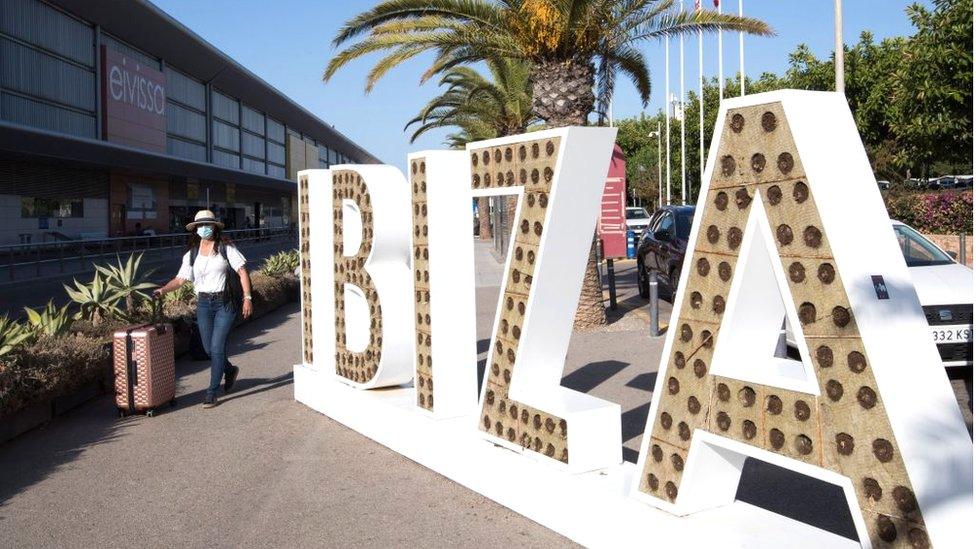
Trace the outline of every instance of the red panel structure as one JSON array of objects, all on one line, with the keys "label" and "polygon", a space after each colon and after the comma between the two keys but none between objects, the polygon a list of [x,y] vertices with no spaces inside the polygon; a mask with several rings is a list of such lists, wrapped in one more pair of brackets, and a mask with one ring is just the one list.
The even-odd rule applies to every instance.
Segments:
[{"label": "red panel structure", "polygon": [[606,181],[601,203],[601,211],[597,227],[598,234],[603,243],[603,252],[605,257],[610,258],[626,257],[627,253],[625,208],[626,204],[626,162],[621,148],[615,145]]}]

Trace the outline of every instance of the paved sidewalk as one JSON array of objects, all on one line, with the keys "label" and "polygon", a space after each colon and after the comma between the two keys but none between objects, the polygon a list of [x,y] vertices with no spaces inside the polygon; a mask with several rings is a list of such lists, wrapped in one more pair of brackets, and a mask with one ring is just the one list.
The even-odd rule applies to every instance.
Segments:
[{"label": "paved sidewalk", "polygon": [[135,417],[117,421],[113,404],[107,397],[88,404],[48,425],[0,447],[0,545],[7,547],[130,547],[137,544],[153,547],[269,547],[513,546],[548,547],[569,545],[568,540],[370,441],[293,400],[291,365],[300,358],[299,312],[296,304],[240,328],[232,335],[231,356],[242,369],[241,389],[210,411],[200,407],[208,376],[207,363],[180,361],[179,408],[153,418]]}]

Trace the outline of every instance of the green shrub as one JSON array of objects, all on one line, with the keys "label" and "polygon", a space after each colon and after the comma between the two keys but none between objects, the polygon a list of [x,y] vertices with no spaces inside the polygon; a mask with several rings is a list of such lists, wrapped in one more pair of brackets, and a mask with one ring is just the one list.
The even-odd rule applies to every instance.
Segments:
[{"label": "green shrub", "polygon": [[297,250],[288,250],[272,255],[265,259],[259,271],[268,276],[279,276],[292,274],[299,265],[300,261],[299,255]]},{"label": "green shrub", "polygon": [[142,252],[138,255],[130,254],[124,266],[118,255],[116,264],[95,265],[96,271],[105,277],[105,283],[121,298],[125,300],[125,309],[127,313],[133,313],[136,308],[136,298],[143,300],[149,300],[150,296],[143,291],[157,288],[156,284],[146,281],[155,269],[140,273],[140,266],[143,256]]},{"label": "green shrub", "polygon": [[22,344],[30,338],[31,333],[20,324],[15,321],[10,321],[5,314],[4,316],[0,316],[0,359],[2,359],[16,349],[18,345]]},{"label": "green shrub", "polygon": [[68,306],[58,307],[54,305],[53,300],[49,300],[44,309],[39,312],[29,307],[24,308],[27,317],[29,330],[36,336],[45,336],[57,338],[67,334],[71,327],[71,319],[68,313]]},{"label": "green shrub", "polygon": [[72,300],[81,307],[77,317],[81,319],[89,320],[93,325],[97,325],[107,318],[120,318],[124,316],[117,306],[122,297],[120,292],[108,285],[100,273],[96,272],[93,277],[92,282],[88,284],[83,284],[74,279],[75,290],[64,284],[65,291]]}]

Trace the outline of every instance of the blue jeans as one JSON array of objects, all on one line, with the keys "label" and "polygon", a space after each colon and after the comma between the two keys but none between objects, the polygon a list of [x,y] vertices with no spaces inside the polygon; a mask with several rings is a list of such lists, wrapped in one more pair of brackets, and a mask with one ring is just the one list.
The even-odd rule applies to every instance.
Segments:
[{"label": "blue jeans", "polygon": [[207,296],[199,295],[197,305],[197,320],[203,348],[209,354],[211,361],[211,373],[210,384],[207,390],[207,396],[216,396],[225,370],[225,365],[229,364],[226,354],[226,343],[228,335],[236,318],[237,312],[233,304],[224,301],[220,295],[211,294]]}]

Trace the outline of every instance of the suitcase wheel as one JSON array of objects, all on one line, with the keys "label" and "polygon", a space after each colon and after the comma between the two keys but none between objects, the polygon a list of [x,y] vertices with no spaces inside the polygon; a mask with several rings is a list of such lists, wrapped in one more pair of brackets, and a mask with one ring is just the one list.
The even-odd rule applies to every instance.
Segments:
[{"label": "suitcase wheel", "polygon": [[148,409],[146,412],[146,416],[149,417],[154,417],[155,413],[155,410],[153,409]]},{"label": "suitcase wheel", "polygon": [[127,414],[127,413],[124,409],[120,408],[117,408],[117,413],[119,418],[125,418]]},{"label": "suitcase wheel", "polygon": [[175,398],[173,398],[169,403],[170,407],[176,407],[177,403],[177,399]]}]

